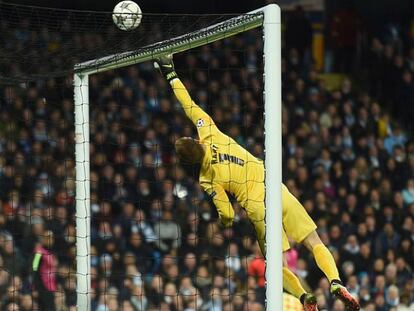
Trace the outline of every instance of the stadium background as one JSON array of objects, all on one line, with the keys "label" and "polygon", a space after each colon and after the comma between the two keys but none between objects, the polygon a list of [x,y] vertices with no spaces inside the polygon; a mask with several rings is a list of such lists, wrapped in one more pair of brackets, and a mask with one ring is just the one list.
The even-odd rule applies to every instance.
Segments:
[{"label": "stadium background", "polygon": [[[414,310],[413,246],[414,228],[414,144],[412,140],[414,109],[414,55],[410,1],[401,1],[400,5],[387,6],[386,1],[360,3],[326,1],[324,12],[284,12],[283,89],[284,181],[304,205],[319,227],[319,233],[334,254],[345,282],[352,292],[359,297],[365,310]],[[238,214],[234,228],[223,230],[215,225],[215,215],[209,202],[197,184],[192,168],[177,166],[171,145],[177,136],[194,133],[178,108],[166,84],[153,70],[151,64],[145,63],[131,68],[92,77],[90,85],[92,126],[91,166],[92,194],[92,255],[94,310],[224,310],[261,310],[263,303],[263,263],[254,244],[254,235],[243,213]],[[38,297],[32,288],[33,276],[31,269],[34,248],[47,229],[53,231],[55,242],[51,249],[57,262],[56,295],[56,310],[73,310],[75,303],[74,263],[75,259],[73,125],[73,92],[71,76],[41,82],[2,87],[0,141],[1,253],[0,290],[1,310],[31,310]],[[250,32],[236,38],[178,56],[177,62],[181,75],[199,103],[211,113],[219,127],[258,156],[263,157],[260,32]],[[289,265],[317,295],[321,310],[343,311],[342,303],[330,300],[329,285],[305,250],[296,245],[289,255]],[[45,48],[59,48],[59,40],[45,36],[28,39],[24,29],[18,29],[12,37],[2,38],[3,48],[12,49],[33,40],[41,40]],[[191,4],[181,2],[175,5],[153,1],[155,11],[192,10]],[[235,10],[223,1],[204,8],[197,5],[195,9],[222,12]],[[94,9],[97,4],[73,2],[60,4],[64,7]],[[247,11],[263,4],[250,3],[236,11]]]}]

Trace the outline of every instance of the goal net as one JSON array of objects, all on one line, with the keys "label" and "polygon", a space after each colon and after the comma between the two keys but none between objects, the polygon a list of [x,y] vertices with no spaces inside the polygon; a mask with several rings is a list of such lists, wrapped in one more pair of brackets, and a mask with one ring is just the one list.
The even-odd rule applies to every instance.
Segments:
[{"label": "goal net", "polygon": [[[4,30],[3,41],[9,43],[1,52],[3,60],[0,74],[7,100],[5,118],[8,122],[1,134],[3,173],[10,181],[2,191],[5,213],[1,250],[11,247],[9,257],[2,255],[10,285],[7,289],[8,304],[24,304],[24,298],[40,309],[52,306],[57,310],[76,307],[81,310],[255,310],[267,306],[267,310],[282,310],[280,187],[281,180],[280,21],[278,8],[274,5],[243,15],[144,15],[141,25],[133,32],[116,31],[109,13],[64,11],[3,4],[1,8]],[[234,139],[230,144],[237,144],[265,161],[266,207],[266,225],[267,263],[265,280],[265,264],[256,241],[257,235],[241,203],[229,195],[235,214],[233,226],[227,229],[220,225],[214,201],[199,183],[200,167],[179,161],[173,145],[179,137],[197,137],[197,125],[192,124],[170,86],[153,66],[153,58],[173,53],[177,73],[194,101],[211,117],[221,132]],[[238,163],[230,154],[223,154],[223,161]]]}]

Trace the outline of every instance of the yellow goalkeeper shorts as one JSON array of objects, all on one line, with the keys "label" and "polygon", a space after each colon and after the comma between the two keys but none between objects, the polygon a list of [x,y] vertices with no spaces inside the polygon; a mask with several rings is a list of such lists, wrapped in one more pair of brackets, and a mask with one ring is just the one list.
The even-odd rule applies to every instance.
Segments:
[{"label": "yellow goalkeeper shorts", "polygon": [[290,245],[288,240],[288,236],[290,237],[298,243],[300,243],[311,233],[316,230],[317,226],[309,215],[306,211],[302,204],[292,195],[284,184],[282,184],[282,201],[283,225],[282,240],[283,251],[286,251],[290,249]]}]

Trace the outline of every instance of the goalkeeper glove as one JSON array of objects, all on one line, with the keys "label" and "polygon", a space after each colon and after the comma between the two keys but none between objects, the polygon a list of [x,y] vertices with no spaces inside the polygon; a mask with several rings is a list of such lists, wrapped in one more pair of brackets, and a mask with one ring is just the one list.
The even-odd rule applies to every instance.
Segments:
[{"label": "goalkeeper glove", "polygon": [[178,78],[177,74],[175,71],[172,54],[166,54],[168,55],[160,56],[161,57],[155,59],[154,66],[154,67],[159,69],[162,74],[166,79],[169,82],[175,78]]}]

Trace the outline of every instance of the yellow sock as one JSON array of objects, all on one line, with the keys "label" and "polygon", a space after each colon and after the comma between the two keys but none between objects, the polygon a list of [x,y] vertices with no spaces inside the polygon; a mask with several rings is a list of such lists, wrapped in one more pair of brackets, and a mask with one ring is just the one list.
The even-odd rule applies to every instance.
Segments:
[{"label": "yellow sock", "polygon": [[331,253],[326,247],[324,244],[317,244],[313,249],[313,254],[315,258],[315,260],[318,266],[326,276],[329,280],[330,283],[334,280],[340,280],[339,275],[338,269],[337,269],[335,261]]},{"label": "yellow sock", "polygon": [[283,266],[283,285],[284,289],[297,298],[300,299],[302,295],[306,293],[299,280],[296,275],[287,268]]}]

